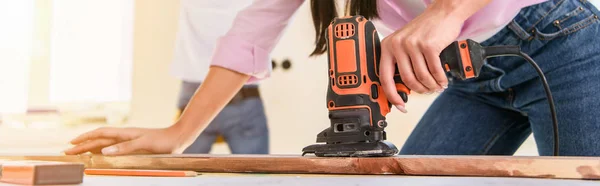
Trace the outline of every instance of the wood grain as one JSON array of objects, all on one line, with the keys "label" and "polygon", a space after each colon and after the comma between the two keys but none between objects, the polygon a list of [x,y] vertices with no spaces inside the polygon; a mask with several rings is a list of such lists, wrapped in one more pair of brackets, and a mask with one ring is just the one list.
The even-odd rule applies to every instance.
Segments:
[{"label": "wood grain", "polygon": [[324,158],[311,156],[259,155],[151,155],[117,156],[84,155],[74,156],[45,156],[41,155],[23,156],[0,156],[0,159],[15,160],[37,160],[75,162],[81,162],[88,168],[119,169],[150,169],[173,170],[191,170],[201,172],[249,173],[326,174],[401,175],[459,176],[510,177],[556,178],[567,179],[600,179],[600,157],[528,157],[506,156],[400,156],[381,158]]}]

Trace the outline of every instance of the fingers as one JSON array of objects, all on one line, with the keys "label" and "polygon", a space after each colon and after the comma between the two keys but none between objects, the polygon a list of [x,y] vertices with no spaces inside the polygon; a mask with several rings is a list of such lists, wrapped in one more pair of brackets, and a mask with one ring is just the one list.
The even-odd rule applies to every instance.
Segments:
[{"label": "fingers", "polygon": [[394,76],[396,63],[395,65],[395,57],[392,55],[390,46],[387,41],[382,41],[382,48],[379,71],[380,71],[380,77],[381,85],[385,94],[391,104],[392,103],[399,111],[406,113],[405,104],[401,97],[397,93],[395,85]]},{"label": "fingers", "polygon": [[71,140],[71,144],[77,144],[88,141],[93,139],[100,138],[103,136],[107,135],[107,130],[112,130],[112,128],[99,128],[85,133],[76,137],[75,139]]},{"label": "fingers", "polygon": [[71,141],[71,144],[77,144],[88,141],[89,140],[93,140],[101,138],[112,138],[121,141],[129,140],[131,139],[130,130],[119,128],[111,128],[105,127],[107,128],[101,128],[88,132],[85,133],[77,137]]},{"label": "fingers", "polygon": [[439,85],[443,88],[442,90],[438,90],[439,93],[448,87],[448,79],[442,67],[441,62],[439,55],[442,52],[439,50],[437,50],[432,47],[426,47],[422,49],[424,49],[424,53],[427,61],[427,64],[429,71],[438,84]]},{"label": "fingers", "polygon": [[405,85],[410,89],[418,93],[424,93],[428,92],[428,88],[424,86],[421,82],[419,82],[415,76],[415,72],[413,70],[413,66],[414,62],[411,62],[411,59],[405,51],[406,51],[403,46],[402,40],[397,40],[393,45],[394,50],[393,51],[396,58],[398,69],[401,77]]},{"label": "fingers", "polygon": [[430,94],[434,92],[443,89],[436,81],[432,75],[429,69],[427,64],[431,63],[430,61],[426,61],[423,53],[424,49],[422,44],[419,44],[419,41],[407,40],[404,45],[404,49],[409,52],[410,57],[416,79],[419,82],[427,89],[425,92],[426,94]]},{"label": "fingers", "polygon": [[96,140],[86,141],[86,142],[66,150],[63,152],[67,155],[73,155],[85,153],[87,152],[98,153],[100,149],[114,144],[118,141],[111,139],[94,139]]},{"label": "fingers", "polygon": [[123,142],[118,144],[107,147],[102,149],[102,154],[105,155],[124,155],[137,153],[146,151],[140,140],[138,139],[139,140],[135,140]]}]

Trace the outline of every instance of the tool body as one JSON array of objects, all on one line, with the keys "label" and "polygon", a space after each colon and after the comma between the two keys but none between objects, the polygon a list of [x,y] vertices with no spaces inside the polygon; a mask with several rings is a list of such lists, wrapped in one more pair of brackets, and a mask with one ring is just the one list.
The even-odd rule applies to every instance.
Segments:
[{"label": "tool body", "polygon": [[[390,111],[391,105],[383,91],[380,80],[379,73],[380,56],[381,52],[379,35],[372,22],[361,16],[350,16],[334,19],[329,26],[326,35],[327,40],[328,68],[329,85],[327,92],[327,107],[329,111],[330,126],[317,135],[317,143],[326,143],[307,146],[303,150],[303,154],[313,153],[317,156],[359,156],[363,157],[374,156],[391,156],[398,153],[398,149],[393,144],[386,141],[386,133],[384,129],[387,125],[386,116]],[[483,53],[483,49],[471,51],[470,48],[478,44],[471,41],[460,41],[452,44],[441,53],[442,64],[445,70],[454,76],[464,79],[476,77],[483,63],[483,58],[473,54]],[[405,86],[396,67],[394,79],[398,93],[406,103],[411,90]]]},{"label": "tool body", "polygon": [[[327,91],[327,107],[329,111],[330,126],[317,134],[317,144],[310,145],[302,149],[303,154],[313,153],[317,156],[350,157],[392,156],[398,153],[396,146],[386,140],[386,115],[390,112],[391,104],[383,91],[379,77],[379,68],[381,53],[379,34],[372,23],[361,15],[335,18],[329,26],[326,33],[329,76],[329,83]],[[492,46],[484,47],[475,41],[469,39],[453,42],[440,53],[440,59],[442,67],[446,73],[453,77],[464,80],[478,77],[481,70],[487,58],[503,56],[520,56],[533,66],[540,77],[547,97],[552,118],[554,133],[554,155],[558,155],[559,142],[558,135],[558,121],[551,92],[545,77],[540,67],[526,54],[522,52],[518,46]],[[397,66],[394,75],[396,90],[404,102],[408,102],[408,97],[410,90],[402,81]]]}]

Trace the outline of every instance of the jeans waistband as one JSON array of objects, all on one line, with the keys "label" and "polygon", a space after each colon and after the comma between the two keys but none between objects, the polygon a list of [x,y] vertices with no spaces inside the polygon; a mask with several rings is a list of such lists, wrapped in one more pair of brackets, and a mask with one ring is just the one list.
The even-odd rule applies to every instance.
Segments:
[{"label": "jeans waistband", "polygon": [[495,43],[505,35],[501,32],[512,32],[521,40],[529,41],[533,39],[536,34],[541,37],[556,37],[567,33],[558,33],[554,35],[545,35],[537,31],[542,28],[550,24],[555,20],[548,16],[557,16],[552,12],[559,11],[565,11],[563,10],[559,10],[561,5],[567,3],[576,4],[576,5],[591,11],[594,15],[600,15],[600,11],[587,0],[548,0],[548,1],[523,8],[507,26],[508,29],[504,29],[494,36],[484,42],[485,43]]}]

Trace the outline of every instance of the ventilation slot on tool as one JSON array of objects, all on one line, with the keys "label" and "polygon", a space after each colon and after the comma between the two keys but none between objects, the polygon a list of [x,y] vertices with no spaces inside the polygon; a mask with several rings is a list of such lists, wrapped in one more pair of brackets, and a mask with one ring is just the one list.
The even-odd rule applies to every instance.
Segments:
[{"label": "ventilation slot on tool", "polygon": [[358,79],[356,75],[343,75],[338,77],[338,85],[342,86],[355,85],[358,83]]},{"label": "ventilation slot on tool", "polygon": [[338,38],[343,38],[352,37],[355,33],[355,29],[353,24],[349,23],[342,23],[344,24],[340,24],[336,25],[335,30],[335,36]]}]

